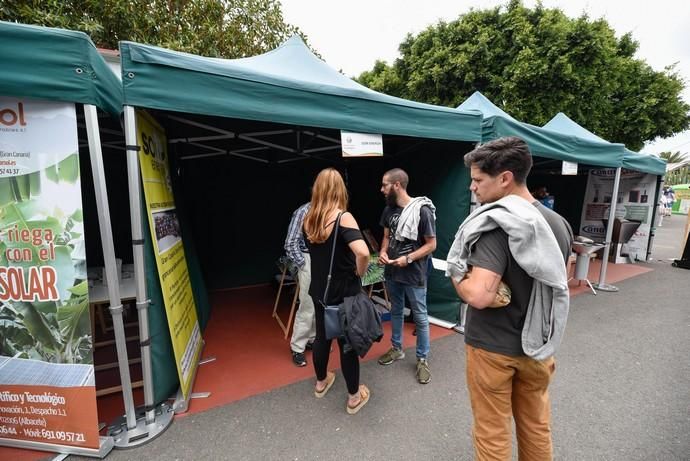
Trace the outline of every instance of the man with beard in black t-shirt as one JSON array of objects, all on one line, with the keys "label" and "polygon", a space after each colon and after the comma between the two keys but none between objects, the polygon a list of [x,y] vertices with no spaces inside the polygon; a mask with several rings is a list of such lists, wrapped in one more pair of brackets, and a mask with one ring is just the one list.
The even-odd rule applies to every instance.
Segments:
[{"label": "man with beard in black t-shirt", "polygon": [[417,359],[416,376],[419,383],[426,384],[430,381],[431,375],[427,360],[430,347],[429,326],[426,302],[426,289],[428,259],[436,247],[435,216],[433,203],[426,197],[410,197],[407,192],[408,176],[404,170],[397,168],[384,173],[381,189],[387,204],[379,223],[385,229],[378,262],[385,265],[386,286],[391,300],[392,348],[377,360],[382,365],[388,365],[397,360],[403,359],[405,355],[402,349],[403,308],[407,296],[416,326],[416,355]]}]

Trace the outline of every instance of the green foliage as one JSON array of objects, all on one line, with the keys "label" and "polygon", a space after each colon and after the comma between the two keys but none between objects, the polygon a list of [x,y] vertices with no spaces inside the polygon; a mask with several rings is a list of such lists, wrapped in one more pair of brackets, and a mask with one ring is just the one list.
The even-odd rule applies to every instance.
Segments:
[{"label": "green foliage", "polygon": [[671,186],[681,184],[690,184],[690,166],[685,166],[667,173],[664,177],[664,184]]},{"label": "green foliage", "polygon": [[367,287],[374,284],[382,282],[385,280],[384,274],[385,266],[378,264],[378,254],[370,255],[370,260],[367,269],[365,273],[361,279],[362,286]]},{"label": "green foliage", "polygon": [[591,20],[585,15],[575,19],[566,17],[560,10],[545,8],[539,4],[533,9],[526,8],[518,0],[513,0],[505,7],[471,11],[452,22],[439,22],[415,36],[409,35],[399,46],[401,57],[391,66],[378,61],[372,70],[361,74],[357,81],[375,90],[413,100],[455,107],[475,91],[480,91],[497,105],[519,120],[541,126],[560,111],[599,136],[612,142],[624,143],[633,150],[639,150],[647,140],[674,135],[690,127],[690,106],[681,99],[684,83],[672,64],[663,71],[655,71],[643,61],[633,58],[638,46],[629,33],[618,38],[605,20]]},{"label": "green foliage", "polygon": [[[690,165],[686,165],[666,173],[664,180],[664,184],[669,185],[686,184],[690,183]],[[678,151],[674,152],[661,152],[659,156],[667,161],[668,164],[678,163],[682,163],[690,160],[687,153],[682,154]]]},{"label": "green foliage", "polygon": [[256,55],[274,48],[299,30],[284,22],[279,1],[273,0],[42,0],[4,0],[0,5],[0,20],[13,21],[82,31],[90,35],[98,47],[117,49],[119,41],[125,40],[156,45],[172,49],[206,56],[232,58]]},{"label": "green foliage", "polygon": [[667,161],[668,164],[684,162],[687,158],[687,154],[682,154],[678,151],[674,152],[666,151],[668,152],[663,152],[659,154],[659,157]]}]

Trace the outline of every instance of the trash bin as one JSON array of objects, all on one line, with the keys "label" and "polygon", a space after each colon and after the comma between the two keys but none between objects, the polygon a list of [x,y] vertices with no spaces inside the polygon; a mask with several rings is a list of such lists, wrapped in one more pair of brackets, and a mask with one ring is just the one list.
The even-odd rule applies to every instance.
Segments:
[{"label": "trash bin", "polygon": [[592,291],[592,293],[596,295],[596,291],[591,283],[588,279],[589,264],[593,254],[605,246],[604,244],[596,243],[586,243],[575,241],[572,245],[572,250],[577,254],[573,278],[574,279],[580,282],[584,280]]}]

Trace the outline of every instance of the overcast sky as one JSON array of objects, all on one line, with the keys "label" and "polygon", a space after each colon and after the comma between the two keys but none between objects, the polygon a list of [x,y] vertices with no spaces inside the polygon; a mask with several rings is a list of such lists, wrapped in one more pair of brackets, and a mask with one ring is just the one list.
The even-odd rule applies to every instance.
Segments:
[{"label": "overcast sky", "polygon": [[[416,34],[439,20],[451,21],[472,8],[486,8],[506,4],[508,0],[429,0],[423,1],[401,0],[353,0],[345,1],[311,0],[281,0],[285,21],[297,26],[308,36],[310,45],[316,49],[328,64],[352,77],[358,76],[362,71],[370,70],[377,59],[392,63],[398,56],[398,46],[408,33]],[[571,17],[577,17],[585,11],[591,18],[605,18],[619,35],[630,32],[639,43],[638,56],[658,71],[674,63],[687,86],[683,98],[690,103],[690,3],[686,0],[542,0],[545,7],[558,7]],[[643,152],[658,153],[666,150],[690,152],[690,130],[676,136],[651,143],[644,148]],[[522,0],[525,5],[531,7],[537,3],[532,0]]]}]

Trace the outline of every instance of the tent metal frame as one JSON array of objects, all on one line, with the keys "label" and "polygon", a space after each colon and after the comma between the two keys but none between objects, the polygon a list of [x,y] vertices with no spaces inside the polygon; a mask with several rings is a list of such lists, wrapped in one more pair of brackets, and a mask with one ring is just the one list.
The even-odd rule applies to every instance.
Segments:
[{"label": "tent metal frame", "polygon": [[603,252],[601,265],[598,283],[594,284],[595,288],[601,291],[610,292],[618,292],[619,290],[616,286],[606,283],[606,275],[612,236],[616,210],[618,193],[620,183],[622,167],[618,167],[616,170],[613,187],[612,195],[606,232]]},{"label": "tent metal frame", "polygon": [[[139,332],[142,362],[144,397],[145,403],[143,409],[135,409],[133,399],[131,381],[122,313],[123,309],[119,295],[119,286],[110,221],[106,197],[106,206],[104,212],[99,208],[99,222],[107,218],[107,223],[101,223],[101,232],[104,248],[104,256],[114,329],[125,410],[125,415],[115,420],[108,428],[108,435],[112,437],[115,448],[131,448],[148,443],[163,433],[172,423],[174,414],[169,404],[165,402],[158,405],[153,404],[153,386],[148,315],[149,300],[147,296],[144,268],[144,254],[141,223],[140,186],[138,163],[138,149],[136,145],[136,130],[133,108],[125,106],[124,128],[126,144],[132,238],[136,292],[136,303],[139,319]],[[105,195],[105,178],[99,178],[100,187]],[[97,124],[94,136],[98,136]],[[90,116],[86,117],[88,128]],[[102,169],[102,157],[99,163]]]},{"label": "tent metal frame", "polygon": [[[341,140],[312,131],[297,129],[285,129],[240,133],[224,129],[175,115],[167,115],[167,118],[190,126],[207,130],[215,134],[200,136],[172,138],[168,141],[170,145],[183,144],[190,145],[207,151],[182,156],[180,160],[191,160],[226,155],[243,158],[263,163],[272,163],[268,159],[247,154],[247,152],[258,152],[273,149],[295,155],[294,157],[276,160],[275,163],[280,164],[309,159],[319,158],[322,156],[316,154],[341,149]],[[237,149],[223,149],[204,142],[210,141],[238,140],[246,141],[257,146]],[[271,136],[291,134],[295,133],[295,143],[294,147],[263,139]],[[309,148],[314,138],[326,141],[331,145]],[[302,135],[310,136],[305,146],[301,145]]]}]

